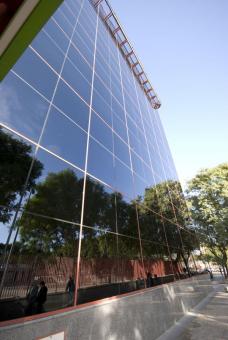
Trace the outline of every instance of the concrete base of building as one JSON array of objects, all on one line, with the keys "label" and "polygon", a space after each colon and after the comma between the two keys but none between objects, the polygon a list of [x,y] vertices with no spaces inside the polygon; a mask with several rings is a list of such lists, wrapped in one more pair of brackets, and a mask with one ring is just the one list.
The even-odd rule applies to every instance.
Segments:
[{"label": "concrete base of building", "polygon": [[98,302],[86,304],[79,307],[60,311],[56,314],[42,314],[42,317],[38,316],[30,317],[0,324],[0,339],[5,340],[24,339],[22,340],[39,339],[44,338],[52,334],[60,333],[65,335],[65,340],[77,339],[84,340],[106,340],[110,339],[115,340],[127,339],[132,340],[151,340],[156,339],[176,323],[207,296],[213,292],[216,286],[215,282],[209,280],[208,274],[160,286],[139,291],[126,295],[105,299]]}]

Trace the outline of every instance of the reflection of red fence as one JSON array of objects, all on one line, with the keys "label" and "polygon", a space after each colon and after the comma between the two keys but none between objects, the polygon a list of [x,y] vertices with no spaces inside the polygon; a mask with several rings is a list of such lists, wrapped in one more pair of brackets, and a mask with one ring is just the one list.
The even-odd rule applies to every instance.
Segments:
[{"label": "reflection of red fence", "polygon": [[175,274],[182,271],[178,264],[172,263],[169,261],[165,261],[161,259],[152,260],[148,260],[144,261],[144,269],[141,261],[137,260],[115,259],[94,259],[90,260],[82,260],[80,268],[80,287],[94,285],[99,285],[103,283],[110,283],[128,281],[135,280],[138,278],[145,278],[147,272],[152,272],[150,273],[155,274],[159,277],[171,274]]},{"label": "reflection of red fence", "polygon": [[[18,258],[12,256],[8,269],[4,284],[3,294],[2,297],[11,297],[16,295],[25,296],[29,287],[34,279],[40,280],[44,280],[48,286],[49,292],[53,292],[64,291],[68,277],[74,274],[73,266],[76,261],[69,257],[54,257],[42,258],[38,256],[21,256]],[[97,259],[81,259],[79,282],[80,287],[85,287],[110,283],[129,281],[133,281],[139,278],[146,278],[146,272],[150,272],[159,276],[163,276],[175,273],[179,272],[179,266],[169,261],[165,261],[161,259],[151,260],[144,260],[144,268],[140,260],[115,259],[106,259],[101,258]],[[0,280],[2,275],[2,271],[0,271]]]},{"label": "reflection of red fence", "polygon": [[[15,296],[25,296],[30,286],[34,279],[39,280],[44,280],[48,287],[49,292],[56,292],[65,290],[66,280],[72,272],[73,265],[73,261],[71,258],[63,257],[52,257],[44,258],[37,256],[20,256],[19,258],[15,257],[11,257],[11,259],[4,282],[2,297],[5,298]],[[3,268],[0,272],[0,280],[2,276]]]}]

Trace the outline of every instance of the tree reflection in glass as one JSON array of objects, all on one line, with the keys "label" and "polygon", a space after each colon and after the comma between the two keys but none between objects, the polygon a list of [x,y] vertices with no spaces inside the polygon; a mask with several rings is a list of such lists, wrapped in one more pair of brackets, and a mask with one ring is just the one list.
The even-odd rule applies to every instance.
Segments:
[{"label": "tree reflection in glass", "polygon": [[[186,227],[187,210],[180,184],[176,181],[166,181],[146,189],[143,196],[134,201],[87,175],[86,181],[82,231],[80,249],[80,228],[82,208],[84,177],[82,172],[43,150],[39,150],[33,159],[31,145],[10,135],[1,128],[0,132],[1,164],[0,169],[1,207],[0,218],[2,223],[10,222],[12,212],[19,208],[21,213],[18,217],[14,226],[19,232],[12,251],[7,268],[3,264],[1,271],[7,269],[3,282],[2,298],[12,297],[15,292],[23,299],[35,277],[46,281],[50,293],[62,293],[54,298],[50,294],[46,309],[54,309],[68,305],[65,287],[69,276],[79,277],[78,304],[144,287],[147,272],[153,271],[157,276],[163,276],[180,271],[177,263],[182,262],[187,270],[189,257],[196,246],[196,239],[192,227]],[[76,272],[79,248],[80,250],[80,273]],[[8,242],[6,246],[2,245],[1,249],[8,251],[13,246]],[[23,195],[24,199],[19,203]]]}]

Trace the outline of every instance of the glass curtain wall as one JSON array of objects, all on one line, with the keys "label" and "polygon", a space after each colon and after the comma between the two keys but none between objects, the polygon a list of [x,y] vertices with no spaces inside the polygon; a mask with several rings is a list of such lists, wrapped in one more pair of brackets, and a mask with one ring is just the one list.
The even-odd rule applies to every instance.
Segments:
[{"label": "glass curtain wall", "polygon": [[[152,107],[110,32],[99,15],[100,5],[96,10],[89,0],[65,0],[0,85],[0,280],[0,321],[67,307],[152,286],[184,277],[190,272],[188,260],[197,243],[194,233],[186,223],[188,213],[170,152],[158,114]],[[38,295],[44,284],[47,288],[47,297],[42,300]]]}]

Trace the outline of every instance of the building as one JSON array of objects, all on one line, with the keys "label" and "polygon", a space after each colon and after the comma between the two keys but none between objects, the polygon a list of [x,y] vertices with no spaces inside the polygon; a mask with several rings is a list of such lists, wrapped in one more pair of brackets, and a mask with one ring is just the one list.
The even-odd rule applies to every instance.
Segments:
[{"label": "building", "polygon": [[[48,297],[44,307],[47,312],[124,293],[185,277],[188,267],[187,262],[196,243],[194,234],[186,225],[187,210],[172,158],[158,113],[160,103],[135,53],[106,0],[94,2],[87,0],[65,0],[34,40],[0,85],[0,133],[2,153],[1,170],[2,191],[0,221],[5,235],[1,241],[1,301],[7,313],[1,316],[1,320],[22,316],[20,311],[9,314],[15,303],[15,296],[19,296],[22,306],[29,290],[35,280],[44,280],[48,288]],[[74,279],[75,289],[65,294],[66,284],[70,276]]]}]

